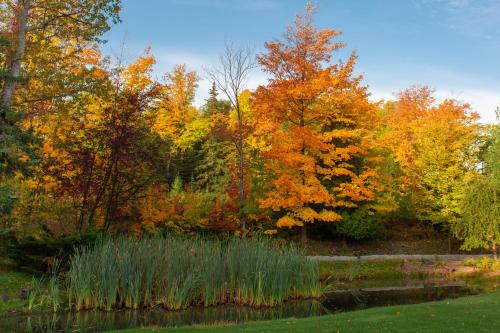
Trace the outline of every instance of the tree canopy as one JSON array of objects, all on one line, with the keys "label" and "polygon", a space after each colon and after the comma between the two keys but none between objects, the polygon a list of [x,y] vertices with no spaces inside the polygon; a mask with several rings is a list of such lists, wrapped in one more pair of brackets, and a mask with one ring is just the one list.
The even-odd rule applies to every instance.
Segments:
[{"label": "tree canopy", "polygon": [[[305,232],[307,225],[339,237],[360,239],[374,236],[389,218],[413,219],[437,225],[464,240],[464,248],[498,245],[498,193],[499,171],[498,125],[482,126],[469,104],[452,99],[438,100],[432,88],[416,85],[400,92],[393,100],[375,102],[361,76],[356,74],[357,53],[342,57],[341,33],[332,28],[318,29],[314,23],[315,6],[308,5],[304,13],[297,16],[281,38],[265,43],[265,50],[255,58],[251,50],[228,43],[216,66],[206,71],[212,87],[203,106],[194,105],[202,75],[191,70],[189,64],[178,64],[162,75],[155,75],[155,57],[150,49],[132,61],[102,56],[103,35],[120,19],[120,0],[19,0],[0,2],[1,29],[0,34],[0,86],[2,93],[0,132],[0,205],[1,227],[23,235],[60,235],[91,230],[107,230],[134,234],[162,232],[167,229],[179,232],[210,232],[224,234],[267,234]],[[256,65],[269,79],[254,90],[246,89],[246,81]]]}]

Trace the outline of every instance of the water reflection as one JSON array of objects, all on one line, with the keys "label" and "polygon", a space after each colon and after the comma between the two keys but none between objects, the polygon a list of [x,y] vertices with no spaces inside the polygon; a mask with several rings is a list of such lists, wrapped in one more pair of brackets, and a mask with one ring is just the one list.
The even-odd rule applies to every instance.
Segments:
[{"label": "water reflection", "polygon": [[174,312],[161,310],[133,311],[128,310],[108,312],[90,311],[56,314],[52,315],[20,316],[0,319],[0,332],[75,332],[99,332],[114,329],[119,329],[158,326],[162,327],[183,326],[197,324],[211,324],[221,322],[241,322],[293,317],[303,317],[328,314],[327,310],[319,300],[289,302],[282,306],[274,308],[264,308],[256,309],[247,307],[231,306],[222,306],[207,308],[194,307],[188,310]]},{"label": "water reflection", "polygon": [[321,315],[341,311],[346,311],[377,306],[403,304],[413,304],[471,294],[468,288],[457,285],[449,286],[432,286],[367,289],[361,289],[356,291],[334,292],[326,294],[323,300],[292,301],[275,308],[262,308],[258,309],[236,306],[223,306],[208,308],[197,307],[182,311],[174,312],[165,311],[160,309],[144,311],[131,311],[127,310],[110,312],[109,313],[92,311],[64,313],[59,314],[24,316],[14,316],[6,318],[0,318],[0,332],[22,332],[100,332],[108,330],[118,329],[148,327],[168,327],[198,324],[210,324],[228,322],[240,322],[298,317],[296,318]]}]

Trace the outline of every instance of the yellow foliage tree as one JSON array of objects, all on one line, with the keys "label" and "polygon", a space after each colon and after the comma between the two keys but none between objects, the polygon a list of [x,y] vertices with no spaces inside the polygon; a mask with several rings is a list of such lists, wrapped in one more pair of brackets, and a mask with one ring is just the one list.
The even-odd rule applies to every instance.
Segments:
[{"label": "yellow foliage tree", "polygon": [[467,174],[472,171],[478,162],[477,153],[481,126],[477,123],[478,117],[477,113],[472,112],[469,105],[449,99],[437,104],[431,88],[424,86],[416,86],[399,93],[397,101],[388,103],[385,107],[387,130],[383,138],[386,145],[391,148],[395,159],[399,164],[403,173],[402,184],[402,191],[407,195],[415,214],[418,219],[441,223],[454,222],[460,215],[460,199],[463,195],[463,182]]}]

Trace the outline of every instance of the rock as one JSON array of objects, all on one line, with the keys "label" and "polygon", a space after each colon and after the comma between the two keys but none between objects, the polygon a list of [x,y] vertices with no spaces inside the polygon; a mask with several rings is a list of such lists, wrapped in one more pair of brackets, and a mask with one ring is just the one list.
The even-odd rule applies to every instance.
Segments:
[{"label": "rock", "polygon": [[426,258],[422,258],[421,261],[422,265],[430,265],[434,264],[434,261]]},{"label": "rock", "polygon": [[461,274],[470,274],[479,271],[479,269],[475,267],[465,266],[458,266],[460,267],[456,267],[453,269],[453,273],[456,274],[460,275]]},{"label": "rock", "polygon": [[24,300],[28,299],[29,295],[29,289],[25,288],[24,288],[20,290],[19,297],[20,299]]}]

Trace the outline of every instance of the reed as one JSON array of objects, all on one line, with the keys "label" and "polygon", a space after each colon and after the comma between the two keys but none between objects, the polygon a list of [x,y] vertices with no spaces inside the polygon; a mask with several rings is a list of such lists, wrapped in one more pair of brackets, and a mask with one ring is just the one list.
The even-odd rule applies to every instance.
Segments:
[{"label": "reed", "polygon": [[59,278],[60,264],[60,260],[55,260],[51,267],[49,272],[50,274],[48,279],[47,288],[47,293],[46,298],[51,308],[54,313],[58,311],[62,303],[61,297],[60,282]]},{"label": "reed", "polygon": [[36,303],[40,298],[43,294],[43,281],[34,277],[32,277],[29,294],[28,295],[28,312],[32,312],[32,311],[37,304]]},{"label": "reed", "polygon": [[211,306],[230,303],[259,307],[264,306],[276,306],[292,298],[314,298],[320,296],[319,270],[316,262],[308,260],[300,250],[293,246],[277,247],[272,241],[265,239],[232,239],[226,242],[199,238],[179,238],[170,236],[165,238],[159,237],[138,239],[125,237],[115,239],[103,238],[91,246],[78,249],[71,260],[69,275],[69,293],[70,301],[77,310],[86,309],[100,309],[108,311],[115,308],[129,308],[150,307],[159,305],[171,310],[179,310],[192,305]]}]

